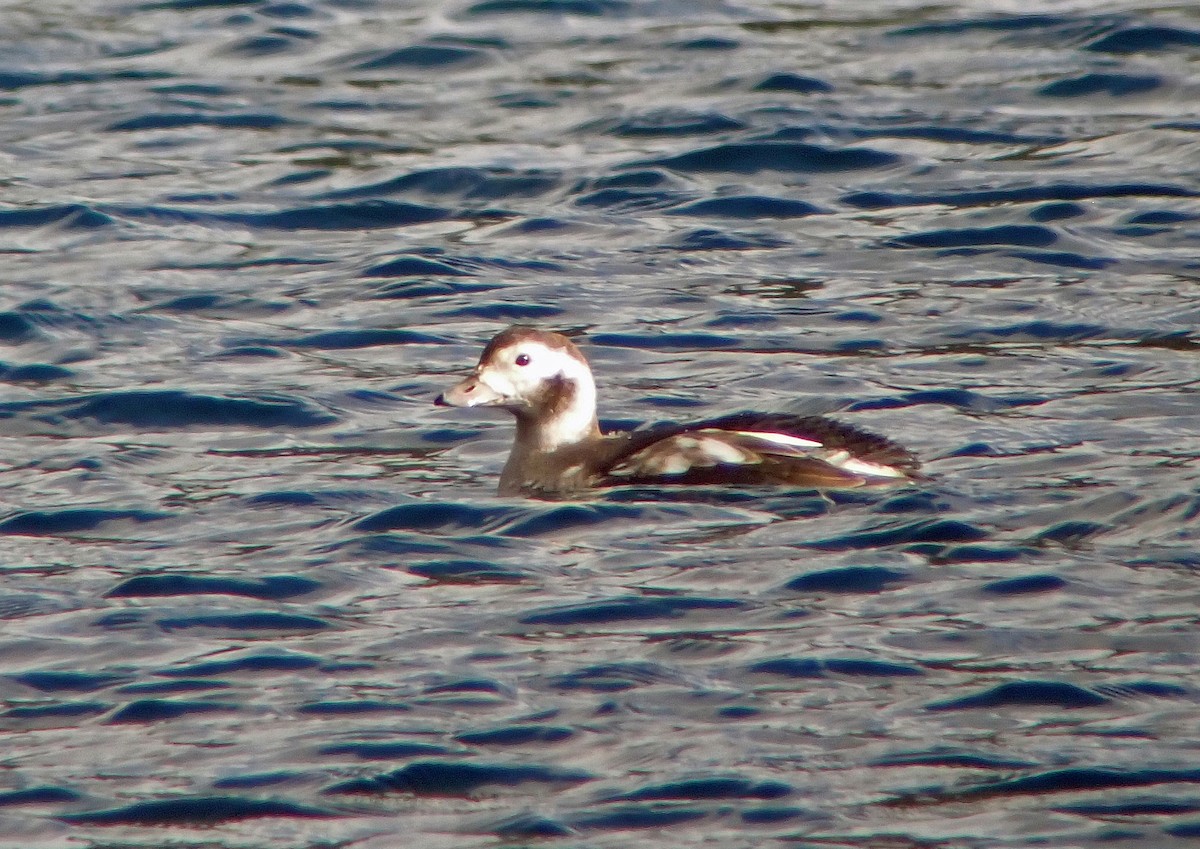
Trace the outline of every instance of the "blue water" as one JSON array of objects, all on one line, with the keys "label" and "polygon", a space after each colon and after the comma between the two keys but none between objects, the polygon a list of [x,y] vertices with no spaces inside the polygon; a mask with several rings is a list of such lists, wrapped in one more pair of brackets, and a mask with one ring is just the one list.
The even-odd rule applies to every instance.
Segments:
[{"label": "blue water", "polygon": [[[1200,833],[1200,631],[1200,15],[1178,4],[1051,4],[1029,16],[1003,4],[633,2],[629,0],[492,0],[457,2],[167,0],[159,3],[8,3],[0,30],[0,379],[2,594],[0,598],[0,842],[7,846],[592,847],[1190,845]],[[827,414],[888,435],[920,453],[931,480],[913,486],[847,494],[745,489],[617,490],[569,503],[494,496],[512,425],[498,416],[432,407],[433,397],[468,369],[489,336],[514,321],[572,332],[595,365],[607,424],[707,417],[747,409]]]}]

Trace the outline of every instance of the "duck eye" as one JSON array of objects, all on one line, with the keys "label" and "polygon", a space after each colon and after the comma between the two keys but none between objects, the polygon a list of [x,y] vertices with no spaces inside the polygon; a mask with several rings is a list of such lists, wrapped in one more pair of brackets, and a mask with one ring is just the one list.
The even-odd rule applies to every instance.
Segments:
[{"label": "duck eye", "polygon": [[530,355],[522,353],[517,356],[514,361],[517,366],[525,366],[529,364],[530,360]]}]

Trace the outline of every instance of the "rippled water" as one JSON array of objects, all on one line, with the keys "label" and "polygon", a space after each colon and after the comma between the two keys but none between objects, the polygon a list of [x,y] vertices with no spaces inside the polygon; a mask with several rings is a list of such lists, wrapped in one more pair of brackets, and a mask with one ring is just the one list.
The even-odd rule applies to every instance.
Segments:
[{"label": "rippled water", "polygon": [[[1024,4],[813,4],[565,0],[69,3],[7,3],[0,24],[0,186],[3,559],[0,843],[16,846],[763,846],[1003,846],[1188,843],[1199,835],[1200,365],[1200,15],[1184,5],[1050,2],[1032,16]],[[744,409],[823,412],[890,435],[920,453],[932,478],[916,487],[849,494],[769,490],[611,491],[578,503],[501,499],[492,494],[512,428],[502,419],[429,405],[498,329],[517,321],[575,332],[597,369],[608,424],[702,417]]]}]

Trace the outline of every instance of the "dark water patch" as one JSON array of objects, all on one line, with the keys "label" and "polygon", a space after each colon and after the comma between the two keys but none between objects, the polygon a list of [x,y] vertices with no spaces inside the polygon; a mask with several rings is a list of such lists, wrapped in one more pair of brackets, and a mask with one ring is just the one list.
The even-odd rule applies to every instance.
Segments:
[{"label": "dark water patch", "polygon": [[311,702],[300,706],[297,710],[298,714],[325,717],[338,717],[379,714],[406,713],[413,709],[409,703],[366,699],[350,701],[327,701]]},{"label": "dark water patch", "polygon": [[[679,181],[672,176],[660,170],[654,169],[636,169],[634,170],[624,170],[601,177],[586,184],[593,189],[616,188],[680,188]],[[576,194],[584,193],[584,185],[577,187]]]},{"label": "dark water patch", "polygon": [[983,342],[997,340],[1017,342],[1066,343],[1088,340],[1112,335],[1113,331],[1109,328],[1102,325],[1087,323],[1063,323],[1045,320],[1036,320],[998,327],[981,327],[948,333],[950,338]]},{"label": "dark water patch", "polygon": [[69,536],[94,531],[109,523],[126,523],[143,524],[168,518],[171,514],[134,510],[85,509],[85,508],[45,511],[30,511],[13,515],[0,522],[0,535],[29,536]]},{"label": "dark water patch", "polygon": [[581,129],[596,132],[604,132],[618,137],[633,138],[670,138],[721,133],[746,129],[744,123],[720,113],[712,112],[695,112],[684,110],[658,110],[612,122],[599,122],[588,125]]},{"label": "dark water patch", "polygon": [[0,714],[0,720],[18,720],[24,722],[43,724],[57,724],[61,720],[63,725],[76,723],[80,720],[108,712],[112,706],[106,703],[88,701],[86,702],[66,702],[49,704],[11,707]]},{"label": "dark water patch", "polygon": [[433,744],[402,741],[393,742],[361,742],[336,744],[325,746],[319,749],[319,754],[327,756],[347,756],[361,761],[400,760],[417,757],[431,757],[454,754],[450,748]]},{"label": "dark water patch", "polygon": [[760,92],[782,92],[798,94],[811,94],[832,92],[835,88],[826,81],[789,72],[781,72],[770,75],[755,85],[752,90]]},{"label": "dark water patch", "polygon": [[955,126],[917,125],[908,124],[873,128],[856,128],[851,131],[854,137],[863,139],[890,138],[927,140],[947,144],[1002,145],[1030,145],[1049,146],[1059,144],[1066,140],[1062,137],[1047,135],[1036,136],[993,130],[978,130]]},{"label": "dark water patch", "polygon": [[758,781],[737,777],[710,777],[689,779],[647,786],[635,790],[602,797],[600,802],[683,801],[742,799],[769,800],[782,798],[792,794],[795,790],[790,784],[774,781]]},{"label": "dark water patch", "polygon": [[633,333],[602,333],[589,335],[588,342],[595,345],[665,352],[698,351],[727,349],[739,346],[742,340],[737,337],[702,333],[682,333],[637,334]]},{"label": "dark water patch", "polygon": [[191,693],[229,688],[233,685],[226,682],[203,679],[183,679],[181,680],[132,684],[118,688],[117,692],[127,695],[173,695],[183,693]]},{"label": "dark water patch", "polygon": [[[461,295],[468,295],[479,292],[490,291],[501,287],[497,284],[455,283],[439,280],[430,282],[426,281],[404,281],[386,284],[380,287],[371,297],[380,300],[402,300]],[[392,275],[374,275],[364,271],[360,276],[365,277],[377,276],[384,277]]]},{"label": "dark water patch", "polygon": [[476,318],[489,321],[527,322],[544,321],[562,315],[564,310],[560,308],[541,304],[493,302],[464,307],[442,313],[449,318]]},{"label": "dark water patch", "polygon": [[406,531],[457,535],[464,533],[489,533],[523,514],[516,508],[487,507],[448,502],[415,502],[389,508],[361,519],[351,526],[354,530],[372,533],[395,531]]},{"label": "dark water patch", "polygon": [[674,49],[688,51],[725,51],[734,50],[741,46],[740,42],[734,39],[719,37],[705,37],[672,43],[666,46]]},{"label": "dark water patch", "polygon": [[236,340],[236,345],[264,345],[282,348],[326,350],[351,350],[392,345],[427,344],[447,344],[447,339],[418,331],[384,328],[366,328],[322,331],[291,338],[247,338]]},{"label": "dark water patch", "polygon": [[853,566],[812,572],[798,576],[784,585],[784,589],[795,592],[823,594],[828,593],[857,593],[872,594],[881,592],[896,584],[902,583],[909,577],[905,572],[884,567],[860,566]]},{"label": "dark water patch", "polygon": [[415,149],[410,146],[384,142],[359,139],[322,139],[317,141],[303,142],[281,146],[276,151],[282,154],[312,154],[317,151],[316,156],[319,160],[325,160],[327,153],[332,152],[338,156],[332,157],[340,162],[342,156],[351,156],[363,154],[378,154],[399,155],[412,154]]},{"label": "dark water patch", "polygon": [[237,712],[240,708],[237,704],[213,701],[195,701],[156,699],[144,699],[132,702],[120,709],[107,720],[111,724],[146,724],[172,720],[182,717],[204,714]]},{"label": "dark water patch", "polygon": [[603,188],[590,193],[577,196],[573,201],[576,206],[584,208],[592,208],[628,212],[661,209],[691,198],[693,195],[670,191],[656,191],[640,189],[616,188]]},{"label": "dark water patch", "polygon": [[1090,257],[1070,252],[1030,251],[1011,251],[1006,255],[1031,262],[1058,267],[1089,270],[1101,270],[1119,262],[1113,257]]},{"label": "dark water patch", "polygon": [[696,610],[727,610],[744,608],[746,603],[732,599],[708,598],[674,596],[633,596],[598,600],[593,602],[549,608],[534,612],[519,619],[520,624],[566,626],[603,624],[623,621],[657,619],[674,619]]},{"label": "dark water patch", "polygon": [[266,773],[254,773],[246,775],[231,776],[213,781],[211,785],[214,789],[256,789],[284,784],[293,782],[304,777],[302,773],[283,771],[275,771]]},{"label": "dark water patch", "polygon": [[319,617],[268,611],[214,614],[183,617],[168,617],[157,620],[157,625],[165,631],[207,629],[231,631],[250,637],[264,633],[291,632],[309,633],[328,629],[334,626]]},{"label": "dark water patch", "polygon": [[101,673],[50,671],[33,670],[4,676],[28,687],[44,692],[93,692],[129,680],[129,676]]},{"label": "dark water patch", "polygon": [[498,837],[506,841],[520,841],[543,840],[553,838],[573,836],[577,833],[568,826],[556,820],[530,813],[521,813],[489,826],[489,830]]},{"label": "dark water patch", "polygon": [[555,190],[560,186],[562,175],[556,171],[469,167],[443,167],[413,172],[381,182],[330,192],[321,197],[325,200],[357,200],[402,195],[440,201],[470,201],[541,197]]},{"label": "dark water patch", "polygon": [[1056,591],[1065,588],[1067,583],[1064,579],[1056,575],[1038,574],[1017,577],[993,581],[983,585],[980,589],[986,593],[1005,596],[1030,594]]},{"label": "dark water patch", "polygon": [[1182,823],[1170,826],[1164,828],[1164,832],[1175,837],[1196,839],[1200,837],[1200,821],[1189,823]]},{"label": "dark water patch", "polygon": [[351,780],[334,785],[322,792],[329,794],[371,794],[408,793],[420,796],[465,797],[484,787],[512,787],[528,783],[548,785],[572,785],[592,780],[592,776],[586,772],[543,765],[515,764],[494,764],[447,761],[423,761],[411,764],[398,770],[371,778]]},{"label": "dark water patch", "polygon": [[700,251],[749,251],[785,247],[787,241],[772,235],[760,233],[740,233],[711,229],[699,229],[681,235],[663,246],[668,249],[687,252]]},{"label": "dark water patch", "polygon": [[407,567],[408,572],[435,582],[452,584],[456,583],[471,584],[520,582],[526,580],[528,576],[515,569],[486,561],[472,560],[437,560],[414,564]]},{"label": "dark water patch", "polygon": [[258,114],[240,114],[236,115],[195,113],[150,113],[110,124],[105,129],[112,132],[127,132],[149,130],[177,129],[188,127],[205,126],[226,129],[241,129],[272,130],[288,126],[297,125],[299,122],[276,115],[264,113]]},{"label": "dark water patch", "polygon": [[334,172],[328,169],[309,169],[290,174],[268,181],[263,185],[267,188],[275,188],[300,185],[331,177]]},{"label": "dark water patch", "polygon": [[1079,204],[1074,202],[1050,202],[1041,205],[1029,213],[1031,220],[1044,223],[1081,217],[1087,214],[1087,210]]},{"label": "dark water patch", "polygon": [[1090,73],[1076,77],[1060,80],[1042,87],[1038,92],[1042,96],[1067,98],[1103,94],[1115,97],[1120,97],[1143,93],[1160,88],[1165,84],[1163,78],[1156,75],[1145,75]]},{"label": "dark water patch", "polygon": [[155,674],[163,677],[180,678],[197,678],[252,673],[259,674],[273,672],[297,672],[318,669],[323,665],[322,658],[309,654],[273,652],[266,653],[250,652],[229,659],[205,661],[159,670]]},{"label": "dark water patch", "polygon": [[625,0],[485,0],[468,7],[464,13],[468,15],[520,14],[541,14],[555,16],[605,17],[622,17],[630,9],[630,4]]},{"label": "dark water patch", "polygon": [[1166,184],[1140,183],[1094,184],[1051,184],[1018,188],[952,192],[928,194],[877,192],[858,192],[842,195],[841,202],[856,208],[876,210],[912,206],[944,205],[958,208],[1053,201],[1076,201],[1103,198],[1146,197],[1182,197],[1187,198],[1200,196],[1200,190]]},{"label": "dark water patch", "polygon": [[38,228],[52,225],[64,229],[94,229],[109,226],[115,222],[112,217],[82,204],[60,204],[54,205],[0,210],[0,229]]},{"label": "dark water patch", "polygon": [[522,538],[534,537],[608,524],[645,518],[646,511],[640,507],[613,503],[561,505],[517,518],[501,531],[507,536]]},{"label": "dark water patch", "polygon": [[84,797],[75,791],[62,787],[44,786],[0,793],[0,808],[16,807],[31,805],[61,804],[75,802]]},{"label": "dark water patch", "polygon": [[141,802],[121,807],[91,812],[59,815],[58,819],[72,825],[115,826],[204,826],[236,821],[261,818],[306,819],[326,819],[340,816],[334,812],[284,801],[254,799],[236,796],[201,796]]},{"label": "dark water patch", "polygon": [[777,658],[752,664],[748,669],[750,673],[776,675],[791,678],[822,678],[833,675],[876,677],[916,677],[925,675],[923,670],[915,666],[864,659],[848,658],[844,659],[834,658],[819,659],[811,658]]},{"label": "dark water patch", "polygon": [[294,2],[273,2],[256,9],[257,14],[268,17],[283,19],[310,19],[317,16],[317,11],[307,4]]},{"label": "dark water patch", "polygon": [[949,248],[985,245],[1011,245],[1033,247],[1046,247],[1057,240],[1057,235],[1048,228],[1031,225],[1003,225],[986,228],[945,229],[901,236],[889,241],[889,246],[920,248]]},{"label": "dark water patch", "polygon": [[977,31],[992,32],[1021,32],[1029,30],[1047,29],[1052,30],[1067,26],[1076,26],[1079,22],[1078,18],[1058,15],[1036,14],[1024,14],[1014,15],[1008,14],[981,18],[970,17],[949,21],[940,21],[918,24],[893,30],[889,33],[894,36],[909,36],[954,35],[966,34]]},{"label": "dark water patch", "polygon": [[1055,544],[1071,548],[1089,541],[1093,538],[1113,530],[1112,526],[1099,523],[1079,520],[1069,520],[1055,525],[1037,534],[1033,539],[1034,543],[1038,545]]},{"label": "dark water patch", "polygon": [[1093,691],[1064,682],[1044,681],[1016,681],[1002,684],[980,693],[954,699],[931,703],[926,706],[928,710],[939,711],[1033,706],[1072,709],[1094,707],[1109,704],[1111,700]]},{"label": "dark water patch", "polygon": [[318,581],[291,575],[270,576],[254,579],[241,579],[183,574],[161,574],[140,576],[128,579],[106,593],[106,597],[154,597],[215,594],[240,596],[264,600],[282,600],[312,592],[321,587]]},{"label": "dark water patch", "polygon": [[770,825],[787,822],[798,819],[812,817],[813,813],[806,809],[790,806],[764,806],[764,807],[744,809],[740,814],[742,821],[749,825]]},{"label": "dark water patch", "polygon": [[[1200,812],[1200,801],[1172,800],[1156,798],[1136,797],[1125,800],[1109,803],[1089,803],[1059,806],[1052,809],[1058,812],[1103,819],[1119,817],[1169,816]],[[1200,836],[1199,830],[1194,836]]]},{"label": "dark water patch", "polygon": [[418,44],[391,50],[379,50],[353,57],[349,64],[352,69],[362,71],[395,70],[409,71],[416,70],[444,71],[456,66],[477,66],[487,61],[489,57],[486,51],[466,47],[432,44]]},{"label": "dark water patch", "polygon": [[1037,766],[1036,762],[969,752],[946,750],[936,750],[929,752],[901,753],[879,758],[871,762],[871,766],[884,767],[908,767],[912,766],[963,769],[1008,770],[1030,769]]},{"label": "dark water patch", "polygon": [[147,430],[219,427],[244,427],[269,430],[318,427],[334,423],[337,417],[306,402],[279,395],[217,396],[196,394],[180,390],[136,390],[107,392],[61,400],[0,404],[0,419],[26,414],[37,421],[60,425],[63,419],[83,421],[93,424],[128,426]]},{"label": "dark water patch", "polygon": [[360,520],[352,526],[356,530],[374,533],[399,530],[456,535],[464,533],[484,533],[515,537],[531,537],[644,517],[644,510],[640,507],[615,504],[569,504],[540,508],[482,507],[456,503],[420,502],[390,508]]},{"label": "dark water patch", "polygon": [[[268,257],[241,259],[226,261],[185,263],[181,262],[173,262],[154,267],[154,270],[236,271],[246,269],[282,267],[286,268],[299,267],[312,267],[329,265],[331,260],[319,258],[306,258],[290,256],[273,256]],[[267,307],[274,308],[277,304],[269,302]],[[295,304],[278,304],[279,306],[292,306]],[[311,301],[301,301],[301,303],[311,303]]]},{"label": "dark water patch", "polygon": [[300,49],[307,49],[309,43],[318,37],[316,33],[292,27],[273,27],[265,34],[245,37],[223,48],[220,53],[232,56],[251,58],[272,56]]},{"label": "dark water patch", "polygon": [[214,212],[158,206],[152,207],[110,207],[114,216],[163,225],[189,224],[203,226],[224,227],[230,225],[268,230],[295,231],[350,231],[393,228],[442,221],[452,218],[454,214],[447,209],[402,202],[379,200],[369,200],[359,203],[315,205],[268,212]]},{"label": "dark water patch", "polygon": [[171,73],[161,71],[124,70],[111,72],[81,72],[77,71],[51,72],[35,72],[20,70],[0,69],[0,90],[18,90],[31,87],[52,86],[83,85],[107,82],[141,82],[173,78]]},{"label": "dark water patch", "polygon": [[[246,505],[254,507],[263,507],[300,508],[335,504],[344,499],[338,497],[342,493],[321,493],[306,491],[276,491],[260,493],[245,499]],[[355,494],[347,494],[345,500],[356,501]]]},{"label": "dark water patch", "polygon": [[[437,260],[419,256],[402,256],[384,263],[372,266],[361,272],[360,276],[369,277],[461,277],[468,276],[472,273],[441,259]],[[457,291],[452,289],[446,293]]]},{"label": "dark water patch", "polygon": [[424,693],[429,694],[456,693],[484,693],[510,696],[514,695],[511,690],[492,679],[484,678],[459,678],[431,685],[425,688]]},{"label": "dark water patch", "polygon": [[687,204],[670,210],[667,214],[676,215],[723,217],[741,219],[782,218],[796,218],[824,212],[820,208],[802,201],[764,196],[749,195],[708,199]]},{"label": "dark water patch", "polygon": [[887,547],[920,543],[972,542],[987,538],[987,532],[977,526],[959,520],[931,519],[908,523],[894,524],[802,544],[805,548],[832,551]]},{"label": "dark water patch", "polygon": [[1125,27],[1102,37],[1083,48],[1093,52],[1128,54],[1138,52],[1155,52],[1179,49],[1200,50],[1200,32],[1174,27],[1161,25]]},{"label": "dark water patch", "polygon": [[684,173],[720,172],[742,174],[752,174],[764,171],[776,171],[800,173],[840,172],[881,168],[897,164],[902,160],[898,154],[866,148],[844,148],[836,149],[798,142],[739,142],[719,145],[669,157],[644,161],[640,165],[658,167]]},{"label": "dark water patch", "polygon": [[1097,791],[1154,786],[1162,784],[1200,784],[1200,769],[1135,769],[1091,767],[1087,768],[1068,768],[962,788],[931,788],[919,794],[921,801],[937,802],[950,801],[965,801],[994,797],[1037,795],[1066,792]]},{"label": "dark water patch", "polygon": [[749,719],[761,716],[764,712],[759,709],[754,707],[743,705],[735,705],[720,708],[716,713],[716,716],[721,719],[734,720],[742,720]]},{"label": "dark water patch", "polygon": [[179,296],[145,308],[149,311],[177,313],[214,312],[232,312],[243,316],[254,313],[276,314],[284,312],[292,308],[291,304],[280,301],[268,302],[246,297],[231,297],[213,293]]},{"label": "dark water patch", "polygon": [[589,666],[570,673],[553,676],[550,680],[550,685],[557,689],[569,691],[578,690],[598,693],[611,692],[621,692],[643,686],[665,683],[677,684],[676,675],[665,668],[651,663],[614,663]]},{"label": "dark water patch", "polygon": [[842,195],[842,203],[862,209],[876,210],[889,209],[900,206],[948,206],[963,207],[1005,204],[1039,203],[1050,200],[1090,200],[1098,198],[1135,198],[1142,197],[1195,198],[1200,194],[1196,189],[1152,183],[1118,183],[1106,186],[1087,186],[1070,183],[1052,183],[1048,186],[1033,186],[1025,188],[990,189],[986,191],[933,194],[906,194],[890,192],[858,192]]},{"label": "dark water patch", "polygon": [[668,806],[656,805],[622,805],[604,813],[578,815],[570,820],[571,826],[580,831],[629,831],[641,829],[663,829],[701,819],[711,818],[714,812],[704,808],[694,808],[675,805]]},{"label": "dark water patch", "polygon": [[622,805],[613,810],[599,814],[586,814],[574,817],[570,821],[574,829],[586,831],[596,830],[615,831],[625,831],[643,829],[660,829],[710,817],[714,813],[709,809],[674,806],[666,807],[659,805]]},{"label": "dark water patch", "polygon": [[18,344],[27,340],[38,333],[36,326],[31,320],[20,312],[5,311],[0,313],[0,341],[9,344]]},{"label": "dark water patch", "polygon": [[1183,686],[1153,681],[1137,681],[1114,684],[1108,684],[1100,685],[1094,688],[1099,694],[1116,699],[1166,698],[1170,699],[1194,697],[1195,693],[1191,690]]},{"label": "dark water patch", "polygon": [[533,744],[547,745],[562,742],[575,736],[575,732],[572,728],[560,726],[532,725],[515,725],[479,731],[465,732],[455,735],[454,740],[465,745],[482,746],[517,746]]},{"label": "dark water patch", "polygon": [[1128,219],[1128,224],[1162,225],[1184,223],[1200,219],[1200,214],[1173,210],[1154,210],[1132,215]]}]

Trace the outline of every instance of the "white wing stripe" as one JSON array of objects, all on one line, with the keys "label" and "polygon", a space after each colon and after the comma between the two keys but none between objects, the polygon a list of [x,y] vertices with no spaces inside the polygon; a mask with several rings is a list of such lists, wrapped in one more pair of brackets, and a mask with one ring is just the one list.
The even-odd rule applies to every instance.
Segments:
[{"label": "white wing stripe", "polygon": [[732,431],[737,435],[759,440],[785,447],[808,449],[823,447],[821,442],[786,434],[774,432]]}]

